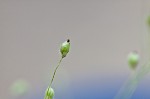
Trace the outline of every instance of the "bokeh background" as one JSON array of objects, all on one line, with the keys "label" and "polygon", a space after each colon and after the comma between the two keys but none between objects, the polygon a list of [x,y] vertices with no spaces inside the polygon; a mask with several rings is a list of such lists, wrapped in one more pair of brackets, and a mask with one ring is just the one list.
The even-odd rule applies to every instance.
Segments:
[{"label": "bokeh background", "polygon": [[[134,50],[137,50],[141,57],[139,66],[145,62],[148,58],[147,35],[147,28],[145,24],[145,19],[149,12],[149,0],[0,0],[0,99],[43,99],[45,91],[51,78],[55,67],[60,57],[59,49],[62,42],[69,38],[71,41],[71,48],[69,53],[66,58],[62,61],[61,65],[57,72],[53,85],[55,92],[55,99],[113,99],[121,87],[130,75],[132,71],[129,68],[127,62],[127,57],[128,53]],[[150,99],[150,80],[149,75],[146,75],[139,84],[135,92],[132,97],[132,99]],[[17,87],[18,81],[22,83],[19,85],[24,87]]]}]

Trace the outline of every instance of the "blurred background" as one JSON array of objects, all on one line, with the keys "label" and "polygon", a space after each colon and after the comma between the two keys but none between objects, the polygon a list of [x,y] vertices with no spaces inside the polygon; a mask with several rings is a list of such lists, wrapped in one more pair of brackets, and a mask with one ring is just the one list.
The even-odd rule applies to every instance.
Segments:
[{"label": "blurred background", "polygon": [[[52,76],[54,70],[61,55],[59,51],[60,46],[65,40],[69,38],[71,42],[71,48],[69,53],[66,58],[64,58],[57,72],[52,86],[55,91],[55,99],[113,99],[123,84],[131,73],[132,72],[128,66],[127,61],[127,57],[128,53],[134,50],[138,51],[141,57],[139,66],[145,62],[148,58],[148,49],[147,44],[148,36],[145,18],[150,14],[149,6],[150,2],[147,0],[0,0],[0,99],[43,99],[47,87]],[[140,83],[132,97],[132,99],[150,99],[150,85],[149,87],[150,80],[149,75],[146,75]]]}]

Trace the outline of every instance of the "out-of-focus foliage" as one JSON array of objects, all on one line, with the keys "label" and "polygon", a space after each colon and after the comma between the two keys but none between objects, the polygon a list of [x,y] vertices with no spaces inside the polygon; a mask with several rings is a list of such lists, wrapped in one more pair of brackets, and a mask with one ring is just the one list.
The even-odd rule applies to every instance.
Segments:
[{"label": "out-of-focus foliage", "polygon": [[150,28],[150,16],[148,16],[147,19],[147,23]]},{"label": "out-of-focus foliage", "polygon": [[13,82],[12,85],[10,87],[10,91],[13,96],[20,96],[26,94],[29,90],[29,84],[26,80],[20,79],[15,81],[14,80],[14,84]]},{"label": "out-of-focus foliage", "polygon": [[136,51],[132,51],[134,52],[129,53],[128,58],[128,63],[131,69],[136,69],[137,65],[139,61],[139,56],[137,52]]}]

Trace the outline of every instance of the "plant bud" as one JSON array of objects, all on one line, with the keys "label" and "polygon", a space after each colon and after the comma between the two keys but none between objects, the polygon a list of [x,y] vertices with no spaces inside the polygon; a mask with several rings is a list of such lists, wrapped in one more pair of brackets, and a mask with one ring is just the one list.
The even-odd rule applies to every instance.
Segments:
[{"label": "plant bud", "polygon": [[150,25],[150,16],[147,17],[147,23],[149,27]]},{"label": "plant bud", "polygon": [[139,56],[137,52],[135,51],[133,52],[131,52],[128,56],[128,63],[131,69],[135,69],[136,68],[139,61]]},{"label": "plant bud", "polygon": [[70,40],[69,39],[63,43],[62,44],[60,49],[61,55],[62,53],[62,58],[66,57],[66,56],[69,51],[70,47]]},{"label": "plant bud", "polygon": [[45,95],[45,98],[43,99],[53,99],[54,95],[54,90],[50,87],[51,88],[47,88]]}]

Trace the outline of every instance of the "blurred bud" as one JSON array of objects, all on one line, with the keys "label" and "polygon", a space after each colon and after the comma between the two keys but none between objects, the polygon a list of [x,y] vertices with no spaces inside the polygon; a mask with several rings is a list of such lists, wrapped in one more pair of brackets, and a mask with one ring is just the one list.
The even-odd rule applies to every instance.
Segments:
[{"label": "blurred bud", "polygon": [[69,51],[70,47],[70,40],[69,39],[63,43],[62,44],[60,49],[61,55],[62,53],[62,58],[66,57],[66,56]]},{"label": "blurred bud", "polygon": [[13,83],[12,84],[10,88],[11,94],[14,96],[20,96],[26,94],[29,90],[29,84],[26,80],[22,79],[18,80],[17,80]]},{"label": "blurred bud", "polygon": [[139,61],[139,56],[137,52],[135,51],[131,52],[128,56],[128,63],[131,69],[135,69],[136,68]]},{"label": "blurred bud", "polygon": [[47,88],[45,95],[45,98],[43,99],[53,99],[54,95],[54,90],[50,87],[51,88]]},{"label": "blurred bud", "polygon": [[150,16],[147,17],[147,23],[149,27],[150,25]]}]

